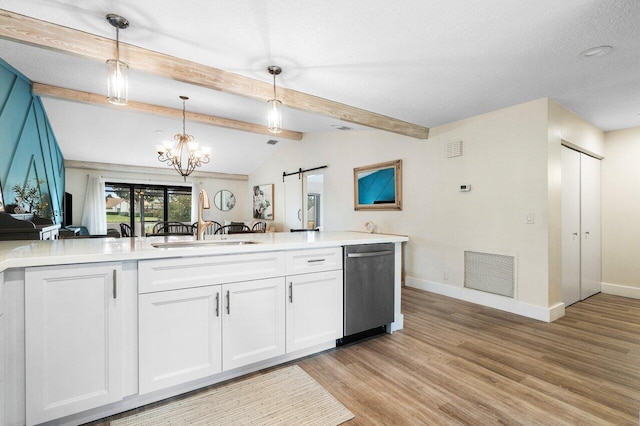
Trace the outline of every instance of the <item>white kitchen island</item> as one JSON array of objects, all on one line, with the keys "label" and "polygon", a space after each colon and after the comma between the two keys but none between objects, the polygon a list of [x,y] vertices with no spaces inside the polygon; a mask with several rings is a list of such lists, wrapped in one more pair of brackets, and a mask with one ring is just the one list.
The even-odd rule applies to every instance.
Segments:
[{"label": "white kitchen island", "polygon": [[0,425],[40,424],[51,420],[58,424],[76,424],[107,416],[257,370],[335,347],[336,339],[342,337],[343,301],[342,246],[360,244],[395,243],[395,315],[388,331],[402,329],[403,318],[399,307],[402,264],[401,245],[408,237],[350,232],[302,232],[210,236],[206,241],[190,244],[192,237],[168,237],[0,242],[0,361]]}]

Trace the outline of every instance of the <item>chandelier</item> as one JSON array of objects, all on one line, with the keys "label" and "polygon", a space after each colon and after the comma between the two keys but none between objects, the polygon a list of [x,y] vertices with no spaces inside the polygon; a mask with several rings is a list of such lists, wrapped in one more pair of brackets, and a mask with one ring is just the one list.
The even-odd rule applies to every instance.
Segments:
[{"label": "chandelier", "polygon": [[192,135],[186,134],[185,127],[185,103],[189,98],[185,96],[180,96],[183,102],[183,130],[182,134],[176,134],[174,137],[178,144],[174,146],[174,142],[170,141],[166,141],[161,145],[156,145],[159,161],[164,162],[173,167],[184,179],[192,173],[196,167],[209,163],[210,159],[211,147],[205,147],[198,149],[198,144],[193,142],[194,138]]}]

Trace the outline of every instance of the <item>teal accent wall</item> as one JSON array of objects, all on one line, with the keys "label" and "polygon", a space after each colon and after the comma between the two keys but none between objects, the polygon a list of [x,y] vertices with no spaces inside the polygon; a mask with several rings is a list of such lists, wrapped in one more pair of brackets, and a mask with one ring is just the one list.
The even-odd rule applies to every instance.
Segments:
[{"label": "teal accent wall", "polygon": [[18,183],[21,187],[28,182],[33,186],[41,180],[40,192],[49,198],[50,217],[56,223],[60,223],[62,219],[64,188],[64,159],[47,117],[46,112],[39,97],[32,94],[31,81],[0,58],[0,181],[5,205],[14,203],[14,193],[11,188]]}]

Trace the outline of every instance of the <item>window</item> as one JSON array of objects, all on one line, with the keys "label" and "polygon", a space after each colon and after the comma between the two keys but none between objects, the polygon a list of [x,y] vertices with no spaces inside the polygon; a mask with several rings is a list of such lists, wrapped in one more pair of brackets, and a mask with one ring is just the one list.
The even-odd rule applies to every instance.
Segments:
[{"label": "window", "polygon": [[105,186],[107,229],[117,229],[120,233],[120,223],[125,223],[131,226],[136,236],[144,235],[152,231],[153,226],[158,222],[171,221],[187,223],[191,223],[191,211],[192,189],[188,187],[132,184],[124,183],[112,183],[106,182]]}]

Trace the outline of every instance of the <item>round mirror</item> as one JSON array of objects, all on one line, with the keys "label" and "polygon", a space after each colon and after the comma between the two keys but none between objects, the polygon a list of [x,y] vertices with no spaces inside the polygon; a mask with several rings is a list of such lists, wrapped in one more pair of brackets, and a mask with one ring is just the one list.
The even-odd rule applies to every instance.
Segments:
[{"label": "round mirror", "polygon": [[236,201],[234,194],[230,191],[226,190],[220,190],[215,194],[214,199],[214,203],[216,207],[220,210],[224,211],[228,211],[232,209],[235,205]]}]

